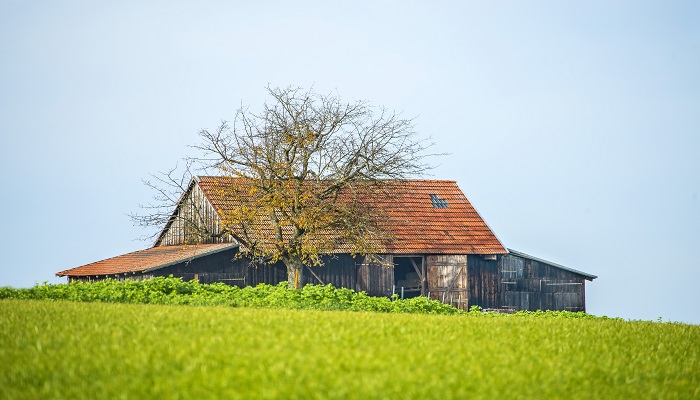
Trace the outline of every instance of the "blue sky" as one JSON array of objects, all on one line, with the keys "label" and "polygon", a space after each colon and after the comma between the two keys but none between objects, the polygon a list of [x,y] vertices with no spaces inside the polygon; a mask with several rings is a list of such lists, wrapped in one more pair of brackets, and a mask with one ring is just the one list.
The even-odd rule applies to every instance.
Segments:
[{"label": "blue sky", "polygon": [[433,136],[436,151],[452,153],[436,161],[433,179],[454,179],[507,247],[600,276],[587,286],[588,312],[634,319],[657,319],[700,323],[700,267],[696,253],[700,235],[700,3],[628,1],[434,2],[364,1],[340,2],[164,2],[25,1],[1,0],[0,5],[0,169],[4,182],[0,205],[4,213],[0,244],[5,259],[0,270],[0,285],[26,287],[42,281],[60,282],[54,272],[150,246],[127,216],[152,195],[140,182],[150,173],[168,169],[191,152],[198,131],[231,119],[241,103],[259,108],[265,98],[265,85],[312,87],[321,92],[337,91],[346,100],[365,99],[415,118],[419,133]]}]

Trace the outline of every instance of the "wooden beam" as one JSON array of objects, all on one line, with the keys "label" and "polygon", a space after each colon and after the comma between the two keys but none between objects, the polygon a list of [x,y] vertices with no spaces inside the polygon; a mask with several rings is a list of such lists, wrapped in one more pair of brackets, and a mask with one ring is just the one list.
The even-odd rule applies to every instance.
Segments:
[{"label": "wooden beam", "polygon": [[421,280],[421,283],[423,280],[423,275],[422,273],[415,262],[412,257],[409,259],[416,272]]},{"label": "wooden beam", "polygon": [[[457,278],[461,273],[461,266],[457,265],[455,265],[456,271],[453,273],[451,281],[450,281],[448,286],[443,294],[443,303],[445,302],[446,298],[446,297],[452,290],[454,286],[455,282]],[[465,264],[465,268],[466,270],[466,266]]]},{"label": "wooden beam", "polygon": [[319,281],[321,285],[325,285],[323,281],[315,274],[309,266],[306,266],[310,273]]}]

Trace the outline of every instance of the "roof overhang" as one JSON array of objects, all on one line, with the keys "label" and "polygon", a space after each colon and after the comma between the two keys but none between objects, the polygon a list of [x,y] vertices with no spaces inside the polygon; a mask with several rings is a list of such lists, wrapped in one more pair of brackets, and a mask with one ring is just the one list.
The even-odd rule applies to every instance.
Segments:
[{"label": "roof overhang", "polygon": [[222,244],[210,244],[167,246],[160,246],[125,254],[56,273],[57,276],[102,276],[149,272],[219,253],[236,249],[240,246],[236,243],[224,243]]},{"label": "roof overhang", "polygon": [[233,243],[228,246],[198,253],[194,254],[193,256],[183,260],[174,261],[143,270],[144,273],[150,272],[167,267],[181,263],[185,261],[189,261],[219,253],[224,251],[228,251],[239,247],[238,244]]}]

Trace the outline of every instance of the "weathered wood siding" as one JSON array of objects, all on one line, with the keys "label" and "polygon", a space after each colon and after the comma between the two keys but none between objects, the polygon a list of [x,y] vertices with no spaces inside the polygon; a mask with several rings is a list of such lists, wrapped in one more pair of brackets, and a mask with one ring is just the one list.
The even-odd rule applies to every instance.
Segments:
[{"label": "weathered wood siding", "polygon": [[469,306],[477,305],[483,308],[499,308],[500,304],[500,300],[499,283],[500,285],[498,262],[497,260],[485,260],[483,256],[479,255],[469,255],[467,261],[469,292]]},{"label": "weathered wood siding", "polygon": [[[170,276],[182,278],[186,281],[197,279],[201,283],[213,283],[220,282],[240,287],[249,286],[254,286],[261,283],[276,284],[287,280],[287,273],[286,266],[281,262],[270,265],[251,266],[248,259],[235,257],[237,249],[230,250],[172,265],[143,274],[121,274],[108,277],[120,279],[145,279],[157,276]],[[324,257],[325,267],[311,267],[312,275],[308,267],[304,272],[304,278],[301,284],[332,284],[336,287],[357,289],[358,268],[357,259],[347,254]],[[385,289],[372,284],[372,291],[379,293],[373,295],[383,296]],[[69,278],[73,280],[97,280],[107,278],[107,276],[101,277]]]},{"label": "weathered wood siding", "polygon": [[[475,304],[488,309],[585,311],[585,277],[577,273],[540,261],[512,254],[498,256],[498,260],[486,260],[480,255],[425,255],[425,269],[427,273],[427,291],[431,298],[465,309]],[[82,277],[69,277],[70,281],[75,280],[88,281],[108,278],[127,279],[142,279],[158,276],[169,276],[180,277],[186,280],[197,279],[203,283],[221,282],[242,287],[256,285],[260,283],[275,284],[287,280],[286,266],[282,263],[252,267],[247,259],[235,257],[237,249],[232,249],[180,263],[145,273]],[[329,284],[366,292],[372,296],[391,296],[395,284],[394,257],[390,255],[381,256],[382,262],[364,262],[363,258],[342,254],[324,258],[325,266],[305,269],[302,284]]]},{"label": "weathered wood siding", "polygon": [[517,310],[546,310],[585,311],[585,278],[578,274],[537,261],[509,254],[499,257],[499,264],[501,300],[501,308]]},{"label": "weathered wood siding", "polygon": [[[178,206],[174,212],[164,232],[159,238],[156,244],[157,246],[166,245],[176,245],[194,243],[225,243],[235,241],[228,235],[217,237],[211,236],[220,233],[220,217],[212,205],[206,197],[198,184],[193,184],[186,193]],[[202,235],[205,231],[208,235]]]},{"label": "weathered wood siding", "polygon": [[303,284],[331,284],[336,287],[340,287],[349,288],[354,290],[357,288],[358,266],[360,259],[353,257],[348,254],[340,254],[336,256],[323,256],[324,266],[316,267],[305,267]]},{"label": "weathered wood siding", "polygon": [[468,309],[469,305],[469,292],[467,264],[468,255],[430,255],[426,257],[427,264],[428,284],[428,289],[431,298],[450,304],[463,309]]},{"label": "weathered wood siding", "polygon": [[381,257],[383,263],[373,262],[368,262],[364,261],[357,266],[357,280],[356,286],[358,291],[364,291],[371,296],[391,296],[394,288],[394,271],[391,265],[392,261],[392,256],[386,256]]},{"label": "weathered wood siding", "polygon": [[[222,282],[238,286],[254,286],[261,283],[274,284],[288,280],[286,266],[281,262],[270,265],[250,266],[247,259],[241,258],[236,258],[223,269],[215,271],[201,271],[195,268],[184,271],[174,271],[174,276],[181,276],[185,279],[193,279],[195,271],[199,271],[197,278],[203,283]],[[301,284],[332,284],[336,287],[343,287],[355,289],[357,284],[357,270],[355,258],[345,254],[332,257],[324,257],[324,266],[306,268]],[[162,273],[167,274],[169,270]]]},{"label": "weathered wood siding", "polygon": [[208,261],[200,263],[195,263],[199,258],[189,263],[181,263],[154,271],[157,276],[168,276],[181,277],[185,280],[197,279],[202,283],[214,283],[219,282],[240,287],[253,286],[262,283],[275,284],[287,280],[286,268],[281,262],[271,265],[251,266],[248,259],[235,257],[237,249],[229,251],[201,258]]}]

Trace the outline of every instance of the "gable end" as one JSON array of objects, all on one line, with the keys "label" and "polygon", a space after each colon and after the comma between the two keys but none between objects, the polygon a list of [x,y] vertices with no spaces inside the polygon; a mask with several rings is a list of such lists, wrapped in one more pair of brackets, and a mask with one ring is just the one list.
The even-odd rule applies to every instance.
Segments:
[{"label": "gable end", "polygon": [[196,244],[235,243],[234,239],[228,235],[221,236],[221,218],[212,204],[200,186],[198,180],[193,178],[188,187],[179,200],[176,207],[165,226],[156,239],[153,247],[189,244]]}]

